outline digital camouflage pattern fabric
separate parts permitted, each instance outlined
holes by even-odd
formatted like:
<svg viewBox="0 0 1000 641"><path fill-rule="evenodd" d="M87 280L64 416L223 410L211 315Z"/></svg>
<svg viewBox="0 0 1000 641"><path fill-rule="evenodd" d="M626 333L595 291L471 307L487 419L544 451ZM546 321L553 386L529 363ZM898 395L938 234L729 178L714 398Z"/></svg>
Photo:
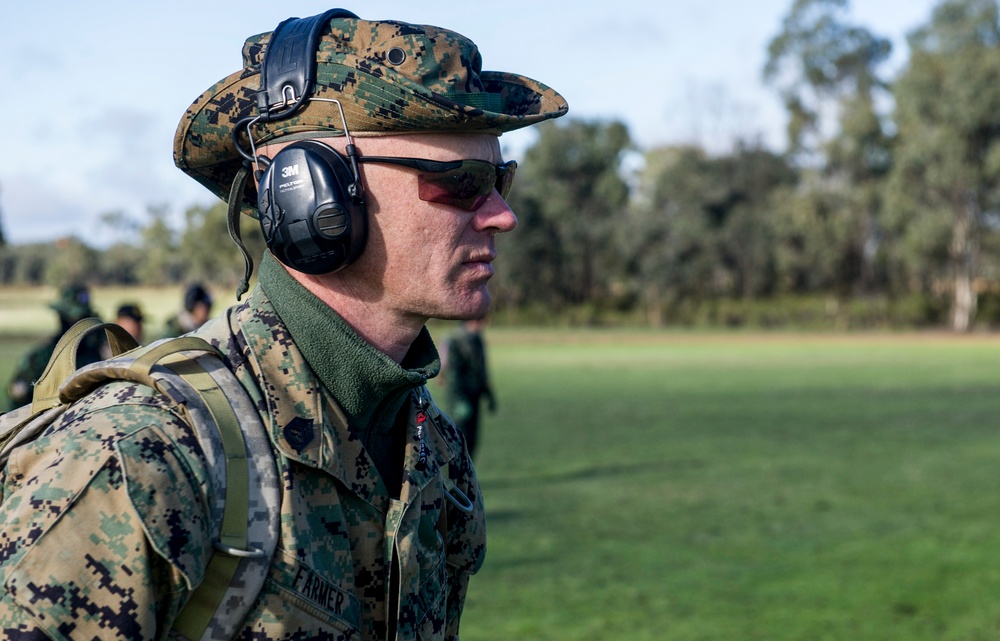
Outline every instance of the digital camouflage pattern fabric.
<svg viewBox="0 0 1000 641"><path fill-rule="evenodd" d="M310 101L290 118L252 127L254 143L260 144L285 135L306 132L342 132L340 113L333 99L341 102L351 134L362 135L420 132L475 132L499 134L563 115L569 110L564 98L546 85L517 74L482 70L482 57L474 43L460 34L438 27L391 21L374 21L334 18L318 44L315 90ZM260 87L261 62L271 34L267 33L249 38L243 46L243 68L221 80L198 97L183 116L174 137L174 160L176 165L227 202L235 176L243 161L231 139L236 122L257 115L256 95ZM246 201L255 202L255 194Z"/></svg>
<svg viewBox="0 0 1000 641"><path fill-rule="evenodd" d="M271 436L282 486L280 538L268 578L236 639L383 639L391 626L386 604L396 604L396 639L456 639L469 576L480 568L485 554L485 526L482 499L469 456L453 423L437 411L421 386L413 389L410 402L402 490L399 499L390 499L366 451L352 435L337 404L313 376L259 285L248 299L196 333L218 347L247 390ZM169 625L203 575L212 547L209 472L192 431L151 388L114 382L72 407L40 439L16 451L0 476L3 500L0 511L0 637L17 640L40 630L53 639L165 639ZM472 513L461 512L448 498L442 471L473 501ZM395 575L399 596L388 594Z"/></svg>

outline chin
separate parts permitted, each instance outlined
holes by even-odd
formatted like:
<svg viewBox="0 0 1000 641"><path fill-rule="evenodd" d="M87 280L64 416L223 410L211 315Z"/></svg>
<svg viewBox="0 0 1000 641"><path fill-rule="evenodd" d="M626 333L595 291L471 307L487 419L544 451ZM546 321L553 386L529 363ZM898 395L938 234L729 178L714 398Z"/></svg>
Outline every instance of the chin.
<svg viewBox="0 0 1000 641"><path fill-rule="evenodd" d="M488 313L492 303L492 299L488 291L484 289L460 304L448 306L440 311L442 312L433 316L442 320L472 320L485 317Z"/></svg>

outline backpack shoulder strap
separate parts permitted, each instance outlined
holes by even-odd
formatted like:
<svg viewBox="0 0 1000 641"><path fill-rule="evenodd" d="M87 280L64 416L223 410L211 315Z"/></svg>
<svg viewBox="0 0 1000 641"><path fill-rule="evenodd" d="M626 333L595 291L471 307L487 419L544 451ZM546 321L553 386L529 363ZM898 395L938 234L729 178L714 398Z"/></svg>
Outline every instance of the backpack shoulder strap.
<svg viewBox="0 0 1000 641"><path fill-rule="evenodd" d="M36 438L71 405L102 385L115 381L128 381L151 387L167 398L194 431L206 459L213 486L211 516L216 540L205 576L175 620L170 636L193 641L221 641L231 638L253 604L263 584L277 544L280 525L280 492L273 449L251 399L233 372L222 362L221 354L207 342L194 336L166 339L143 348L120 326L91 317L78 322L59 339L45 370L35 385L32 404L0 416L0 465L5 465L13 449ZM79 345L90 333L104 329L114 357L76 369L76 355Z"/></svg>
<svg viewBox="0 0 1000 641"><path fill-rule="evenodd" d="M267 575L277 543L280 523L280 493L273 450L253 403L238 379L224 364L217 349L195 335L163 340L118 358L83 368L59 389L60 398L67 400L83 396L110 378L146 384L169 398L196 433L213 478L212 522L218 536L203 579L173 623L172 637L194 641L221 641L231 638L255 601Z"/></svg>
<svg viewBox="0 0 1000 641"><path fill-rule="evenodd" d="M125 330L117 324L103 322L96 318L85 318L75 324L61 336L56 345L48 363L39 380L35 382L32 399L32 415L36 415L46 410L61 404L58 391L63 382L69 378L76 370L77 353L80 345L86 337L97 330L104 329L113 356L117 356L139 347L138 342Z"/></svg>
<svg viewBox="0 0 1000 641"><path fill-rule="evenodd" d="M96 318L87 318L78 322L59 339L43 372L34 385L32 403L0 415L0 467L5 466L12 450L20 444L33 440L65 410L67 404L60 399L59 390L61 384L73 375L76 368L76 358L79 346L87 336L100 329L104 329L113 357L138 347L138 343L126 330L115 324L103 322Z"/></svg>

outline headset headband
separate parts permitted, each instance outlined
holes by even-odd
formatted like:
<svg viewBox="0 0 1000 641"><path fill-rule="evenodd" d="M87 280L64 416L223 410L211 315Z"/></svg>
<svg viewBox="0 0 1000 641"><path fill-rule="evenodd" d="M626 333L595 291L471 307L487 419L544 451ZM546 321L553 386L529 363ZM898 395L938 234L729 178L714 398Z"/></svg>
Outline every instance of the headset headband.
<svg viewBox="0 0 1000 641"><path fill-rule="evenodd" d="M337 270L354 261L363 249L367 235L366 211L357 159L357 151L350 139L343 110L338 100L324 99L337 103L348 144L346 159L330 148L327 159L321 153L316 160L318 167L305 169L313 186L307 198L286 198L279 204L267 186L272 179L270 160L256 157L250 128L255 121L272 122L291 117L313 92L316 72L316 56L322 34L330 20L339 18L360 19L354 13L341 9L331 9L317 16L286 19L275 28L265 49L260 71L261 85L256 95L257 113L236 123L232 132L233 145L246 161L236 175L229 195L228 225L230 235L241 250L245 264L244 277L237 288L237 300L248 290L254 262L242 241L239 226L240 209L252 165L257 167L255 174L262 187L256 203L267 246L281 262L306 273L324 273ZM250 144L250 153L243 149L238 133L245 127ZM271 211L280 206L288 207L288 216ZM288 149L305 147L311 149L306 140ZM314 161L303 155L299 160L310 166ZM338 223L332 228L328 223L332 220ZM268 168L262 172L259 162Z"/></svg>
<svg viewBox="0 0 1000 641"><path fill-rule="evenodd" d="M331 19L340 18L360 19L353 13L343 9L331 9L321 14L307 18L290 18L280 23L274 31L265 50L261 68L261 86L257 96L259 120L269 122L287 118L303 103L306 96L312 93L316 67L316 53L323 30ZM271 113L272 107L285 106L283 110Z"/></svg>

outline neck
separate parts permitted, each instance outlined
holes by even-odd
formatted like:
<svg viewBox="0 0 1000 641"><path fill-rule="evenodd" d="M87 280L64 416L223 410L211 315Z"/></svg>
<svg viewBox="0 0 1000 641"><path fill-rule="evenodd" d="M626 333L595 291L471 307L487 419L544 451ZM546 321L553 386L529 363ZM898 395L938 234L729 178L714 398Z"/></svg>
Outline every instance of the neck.
<svg viewBox="0 0 1000 641"><path fill-rule="evenodd" d="M364 341L397 363L401 363L426 322L426 318L395 313L380 306L373 297L361 295L347 283L333 275L310 275L288 269L289 274L311 293L333 309Z"/></svg>

